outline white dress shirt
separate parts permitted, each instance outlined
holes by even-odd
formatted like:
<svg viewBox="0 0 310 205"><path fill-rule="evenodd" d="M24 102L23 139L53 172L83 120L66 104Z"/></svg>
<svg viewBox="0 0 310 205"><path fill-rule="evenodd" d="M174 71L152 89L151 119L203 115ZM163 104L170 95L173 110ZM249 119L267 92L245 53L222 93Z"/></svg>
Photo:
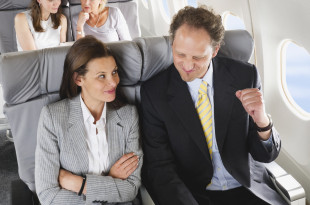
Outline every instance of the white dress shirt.
<svg viewBox="0 0 310 205"><path fill-rule="evenodd" d="M89 167L88 174L105 175L108 171L109 162L108 151L108 146L106 130L106 102L100 118L100 119L94 123L94 118L85 104L80 94L80 99L86 133L87 150L89 162Z"/></svg>
<svg viewBox="0 0 310 205"><path fill-rule="evenodd" d="M225 168L222 161L218 148L216 138L215 130L214 109L214 104L213 73L213 65L211 61L208 71L202 79L198 78L190 82L187 82L189 89L191 95L194 103L197 104L198 98L199 93L198 92L201 82L205 80L208 84L207 92L212 108L212 137L213 135L212 142L213 140L212 147L212 160L214 172L212 177L211 184L206 188L209 190L226 190L236 188L242 185L232 177Z"/></svg>

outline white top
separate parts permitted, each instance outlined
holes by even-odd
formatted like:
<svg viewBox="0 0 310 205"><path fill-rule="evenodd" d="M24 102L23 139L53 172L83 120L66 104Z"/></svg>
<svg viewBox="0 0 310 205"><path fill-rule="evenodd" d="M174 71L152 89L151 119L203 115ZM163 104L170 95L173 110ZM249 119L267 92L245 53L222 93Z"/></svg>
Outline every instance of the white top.
<svg viewBox="0 0 310 205"><path fill-rule="evenodd" d="M60 42L60 35L61 25L56 29L53 28L53 24L50 16L47 21L42 21L41 19L41 24L42 28L46 31L42 32L36 32L33 27L32 18L30 14L30 10L26 10L28 11L23 12L26 16L29 28L31 32L37 49L41 49L50 47L54 47L59 46ZM18 51L23 51L17 38L17 45Z"/></svg>
<svg viewBox="0 0 310 205"><path fill-rule="evenodd" d="M107 7L109 8L109 12L108 17L105 23L101 26L97 28L98 27L93 27L89 26L86 22L84 25L84 31L85 35L91 35L95 37L103 42L109 42L123 40L132 40L129 31L126 21L123 15L119 9L120 8L112 7ZM76 35L76 30L78 18L78 15L73 18L73 19L75 31L74 31Z"/></svg>
<svg viewBox="0 0 310 205"><path fill-rule="evenodd" d="M85 104L80 94L80 98L82 111L86 133L87 150L89 162L89 168L88 173L98 175L105 175L108 171L109 160L108 155L108 145L106 131L106 102L100 118L94 125L94 119L89 110ZM97 129L97 134L96 132Z"/></svg>

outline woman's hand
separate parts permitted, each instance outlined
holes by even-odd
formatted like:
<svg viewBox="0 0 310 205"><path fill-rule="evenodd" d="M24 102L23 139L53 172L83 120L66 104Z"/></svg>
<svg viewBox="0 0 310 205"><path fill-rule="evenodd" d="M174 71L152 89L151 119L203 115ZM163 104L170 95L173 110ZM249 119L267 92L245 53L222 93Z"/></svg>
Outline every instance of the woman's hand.
<svg viewBox="0 0 310 205"><path fill-rule="evenodd" d="M77 23L77 30L79 31L83 31L83 29L84 25L89 18L89 14L84 12L85 11L81 11L79 14L79 15Z"/></svg>
<svg viewBox="0 0 310 205"><path fill-rule="evenodd" d="M124 155L112 166L108 175L113 177L114 178L118 178L123 180L128 178L135 170L138 167L139 157L132 152Z"/></svg>
<svg viewBox="0 0 310 205"><path fill-rule="evenodd" d="M81 187L83 180L83 179L81 176L75 175L68 171L63 169L60 169L59 174L58 181L59 179L59 183L61 187L61 188L78 193ZM84 187L83 193L87 192L86 191L86 184Z"/></svg>

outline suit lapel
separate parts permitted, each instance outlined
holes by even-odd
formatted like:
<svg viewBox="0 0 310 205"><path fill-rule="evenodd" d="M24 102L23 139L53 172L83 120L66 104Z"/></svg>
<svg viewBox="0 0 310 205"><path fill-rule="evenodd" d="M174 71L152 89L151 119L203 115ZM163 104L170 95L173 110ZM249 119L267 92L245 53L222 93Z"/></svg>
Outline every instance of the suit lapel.
<svg viewBox="0 0 310 205"><path fill-rule="evenodd" d="M120 117L119 116L118 110L114 110L116 109L109 103L107 103L107 116L106 114L107 137L109 153L109 163L111 167L120 157L120 152L123 156L125 153L125 149L124 151L125 146L123 145L125 138L124 138L122 130L123 130L123 125ZM108 171L110 168L109 166Z"/></svg>
<svg viewBox="0 0 310 205"><path fill-rule="evenodd" d="M222 151L223 146L225 139L227 135L227 129L229 121L230 121L233 104L236 98L235 93L238 89L233 86L233 78L231 74L230 75L231 70L227 69L226 64L220 63L219 59L215 58L213 60L214 73L213 74L214 98L214 109L215 127L217 144L220 152Z"/></svg>
<svg viewBox="0 0 310 205"><path fill-rule="evenodd" d="M168 98L168 103L187 131L190 136L194 141L203 154L207 160L211 163L211 160L207 145L201 124L193 102L189 91L186 82L183 81L175 67L173 66L171 73L171 77L167 92Z"/></svg>
<svg viewBox="0 0 310 205"><path fill-rule="evenodd" d="M68 121L69 125L68 131L68 135L71 140L72 146L74 148L77 159L79 159L80 164L78 165L81 169L82 174L83 173L87 173L89 168L89 164L87 150L87 143L85 138L86 136L85 126L84 126L82 110L80 103L80 97L78 96L70 100L69 101L69 117Z"/></svg>

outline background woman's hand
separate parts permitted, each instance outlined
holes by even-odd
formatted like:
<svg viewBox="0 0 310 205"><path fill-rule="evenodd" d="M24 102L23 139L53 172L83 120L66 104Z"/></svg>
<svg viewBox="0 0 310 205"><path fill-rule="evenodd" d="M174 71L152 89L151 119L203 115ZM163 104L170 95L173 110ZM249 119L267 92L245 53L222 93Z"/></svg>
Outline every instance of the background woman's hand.
<svg viewBox="0 0 310 205"><path fill-rule="evenodd" d="M108 175L114 177L112 178L126 179L131 175L138 166L139 161L139 157L132 152L124 155L112 166Z"/></svg>
<svg viewBox="0 0 310 205"><path fill-rule="evenodd" d="M84 25L89 18L89 14L84 12L85 11L81 11L79 14L78 20L77 23L77 30L82 31L84 26Z"/></svg>

